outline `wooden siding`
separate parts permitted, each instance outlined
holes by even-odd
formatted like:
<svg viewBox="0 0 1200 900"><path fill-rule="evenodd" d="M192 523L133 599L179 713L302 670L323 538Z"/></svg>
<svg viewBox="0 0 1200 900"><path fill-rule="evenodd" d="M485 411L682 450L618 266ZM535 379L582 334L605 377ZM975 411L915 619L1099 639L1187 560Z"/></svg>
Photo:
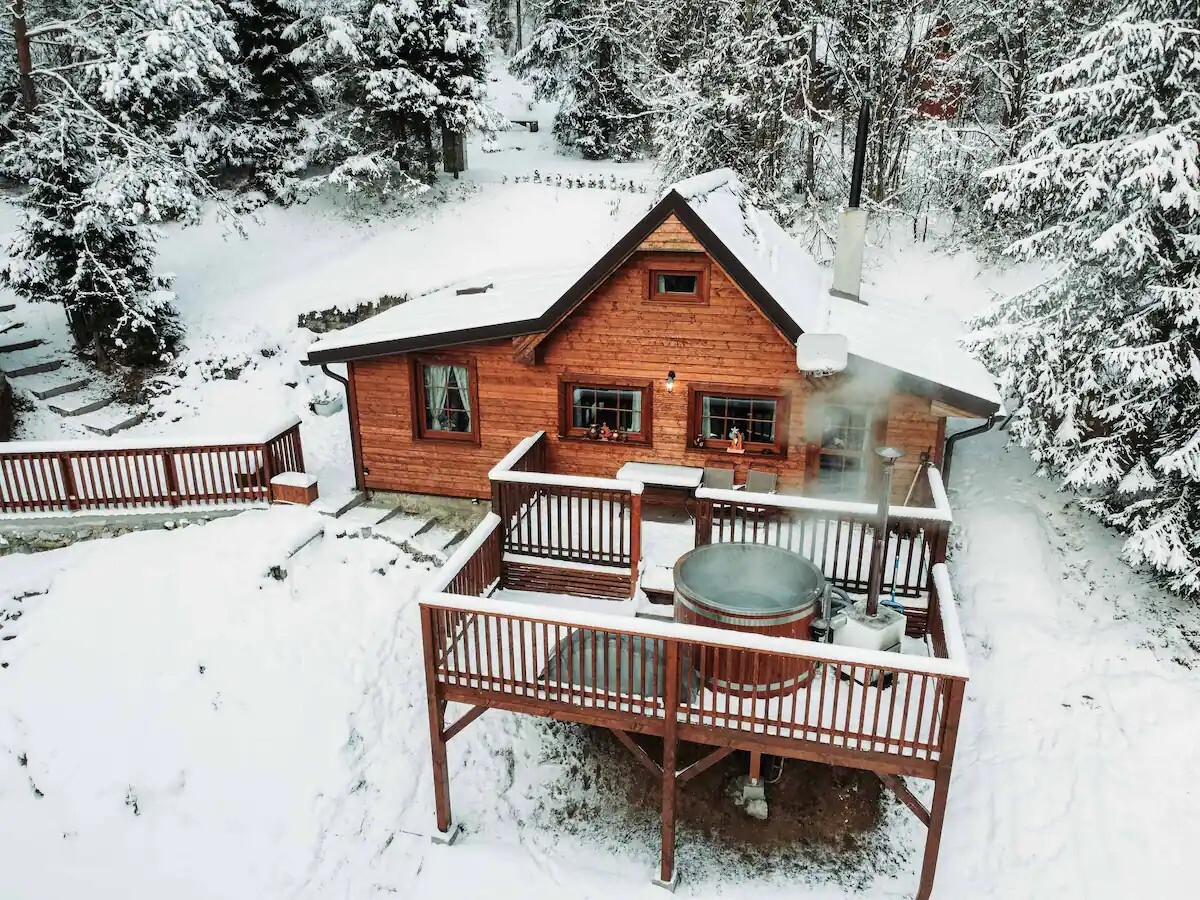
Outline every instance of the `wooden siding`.
<svg viewBox="0 0 1200 900"><path fill-rule="evenodd" d="M548 471L610 477L629 460L735 467L737 483L744 482L749 465L779 474L781 490L803 490L808 465L806 411L822 397L836 397L850 387L835 377L811 383L796 371L793 348L715 262L712 266L707 305L648 302L648 268L656 254L639 250L541 344L539 365L518 362L513 340L502 340L437 351L440 360L477 363L480 444L416 439L412 422L411 369L405 355L356 362L351 369L366 488L481 498L489 497L488 471L517 441L542 428L548 433ZM786 456L740 455L693 449L687 427L688 385L712 383L790 394ZM589 375L651 381L653 385L653 442L649 444L589 442L558 437L558 379L565 374L584 382ZM941 421L932 414L930 399L898 394L889 398L887 431L876 435L907 451L897 468L894 493L900 500L907 492L921 452L929 448L939 458ZM700 247L677 219L670 217L642 246L673 252ZM667 372L676 372L674 392L666 392Z"/></svg>
<svg viewBox="0 0 1200 900"><path fill-rule="evenodd" d="M672 213L645 241L639 245L639 251L698 251L703 252L704 248L681 221Z"/></svg>

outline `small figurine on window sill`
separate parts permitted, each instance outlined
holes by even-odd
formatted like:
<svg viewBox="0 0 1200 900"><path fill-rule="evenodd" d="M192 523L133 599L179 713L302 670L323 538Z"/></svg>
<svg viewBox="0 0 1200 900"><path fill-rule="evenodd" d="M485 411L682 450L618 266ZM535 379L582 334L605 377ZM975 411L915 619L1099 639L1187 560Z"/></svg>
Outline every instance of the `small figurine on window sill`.
<svg viewBox="0 0 1200 900"><path fill-rule="evenodd" d="M599 424L593 423L588 428L586 435L588 440L599 440L601 435Z"/></svg>
<svg viewBox="0 0 1200 900"><path fill-rule="evenodd" d="M736 454L745 454L744 440L740 430L735 427L730 431L730 438L731 442L726 452Z"/></svg>
<svg viewBox="0 0 1200 900"><path fill-rule="evenodd" d="M607 424L603 424L601 428L600 435L601 440L608 441L612 440L614 433Z"/></svg>
<svg viewBox="0 0 1200 900"><path fill-rule="evenodd" d="M698 434L693 440L693 446L699 449L704 449L706 445L706 441L703 434Z"/></svg>

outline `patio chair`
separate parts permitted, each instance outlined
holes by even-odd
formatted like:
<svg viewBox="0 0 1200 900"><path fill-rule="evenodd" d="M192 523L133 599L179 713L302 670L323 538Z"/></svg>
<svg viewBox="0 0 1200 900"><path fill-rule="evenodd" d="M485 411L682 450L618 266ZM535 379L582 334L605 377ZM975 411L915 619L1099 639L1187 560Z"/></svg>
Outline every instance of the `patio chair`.
<svg viewBox="0 0 1200 900"><path fill-rule="evenodd" d="M773 494L777 492L778 475L775 473L749 468L744 490L751 493L758 493Z"/></svg>
<svg viewBox="0 0 1200 900"><path fill-rule="evenodd" d="M705 467L703 470L702 487L711 489L726 490L733 490L735 469L720 467Z"/></svg>

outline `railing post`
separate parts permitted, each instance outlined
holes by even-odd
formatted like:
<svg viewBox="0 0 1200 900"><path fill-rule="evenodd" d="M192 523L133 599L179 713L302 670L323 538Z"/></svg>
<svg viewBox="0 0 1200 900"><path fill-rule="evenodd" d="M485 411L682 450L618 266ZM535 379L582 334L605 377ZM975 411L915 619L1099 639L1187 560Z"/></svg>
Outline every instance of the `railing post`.
<svg viewBox="0 0 1200 900"><path fill-rule="evenodd" d="M427 690L427 700L437 825L438 832L449 835L452 823L448 778L448 768L444 730L444 705L441 698L441 688L437 678L436 666L437 652L432 624L432 609L423 605L420 609L421 627Z"/></svg>
<svg viewBox="0 0 1200 900"><path fill-rule="evenodd" d="M662 766L661 849L660 873L656 883L673 889L677 879L675 868L675 851L677 751L677 735L678 713L681 680L678 641L668 639L666 646L663 750Z"/></svg>
<svg viewBox="0 0 1200 900"><path fill-rule="evenodd" d="M302 473L305 472L301 437L300 432L300 427L297 423L289 432L292 436L295 453L297 471Z"/></svg>
<svg viewBox="0 0 1200 900"><path fill-rule="evenodd" d="M175 468L175 453L167 448L163 453L162 458L167 498L172 506L180 506L181 500Z"/></svg>
<svg viewBox="0 0 1200 900"><path fill-rule="evenodd" d="M713 504L711 500L697 499L698 507L695 522L695 543L697 547L711 543L712 537Z"/></svg>
<svg viewBox="0 0 1200 900"><path fill-rule="evenodd" d="M70 455L59 453L58 460L61 471L64 494L68 509L75 510L80 509L77 487L74 475L72 461Z"/></svg>
<svg viewBox="0 0 1200 900"><path fill-rule="evenodd" d="M916 900L929 900L932 892L946 810L952 765L964 696L966 681L952 678L949 683L949 695L935 779L935 784L918 891Z"/></svg>
<svg viewBox="0 0 1200 900"><path fill-rule="evenodd" d="M631 580L631 597L636 593L639 576L639 571L641 555L641 535L642 497L641 493L632 493L630 507L630 558Z"/></svg>

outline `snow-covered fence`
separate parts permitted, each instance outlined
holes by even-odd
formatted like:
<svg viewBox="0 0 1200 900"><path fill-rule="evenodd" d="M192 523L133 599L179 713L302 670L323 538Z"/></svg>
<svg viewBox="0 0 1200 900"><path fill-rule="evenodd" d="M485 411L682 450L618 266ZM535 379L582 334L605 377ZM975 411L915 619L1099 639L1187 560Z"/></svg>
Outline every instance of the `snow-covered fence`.
<svg viewBox="0 0 1200 900"><path fill-rule="evenodd" d="M260 433L239 435L190 437L177 441L155 438L98 441L14 442L0 444L0 514L190 506L270 501L272 476L286 471L304 472L304 465L298 418L293 416Z"/></svg>
<svg viewBox="0 0 1200 900"><path fill-rule="evenodd" d="M856 594L868 590L873 549L873 536L879 514L873 504L774 494L764 494L700 488L697 492L696 545L731 541L770 544L796 551L817 565L832 583ZM930 466L928 474L934 507L891 507L881 590L898 601L919 601L905 607L911 634L924 634L928 612L926 602L933 592L932 571L935 564L943 561L952 515L938 471Z"/></svg>
<svg viewBox="0 0 1200 900"><path fill-rule="evenodd" d="M886 755L906 774L930 777L947 733L952 685L965 683L969 675L965 659L911 656L690 625L549 608L491 599L444 594L426 597L421 604L433 674L448 698L473 705L498 703L523 711L655 734L670 709L673 685L679 739L711 744L727 743L729 731L769 752L804 755L798 743L811 743L813 757L854 765L852 754ZM744 671L771 671L781 660L812 673L797 691L770 697L726 691L720 686L745 680Z"/></svg>
<svg viewBox="0 0 1200 900"><path fill-rule="evenodd" d="M616 479L570 476L544 472L546 455L546 434L540 431L520 442L490 473L493 511L501 518L503 552L539 560L565 562L627 570L634 581L640 560L641 483Z"/></svg>

